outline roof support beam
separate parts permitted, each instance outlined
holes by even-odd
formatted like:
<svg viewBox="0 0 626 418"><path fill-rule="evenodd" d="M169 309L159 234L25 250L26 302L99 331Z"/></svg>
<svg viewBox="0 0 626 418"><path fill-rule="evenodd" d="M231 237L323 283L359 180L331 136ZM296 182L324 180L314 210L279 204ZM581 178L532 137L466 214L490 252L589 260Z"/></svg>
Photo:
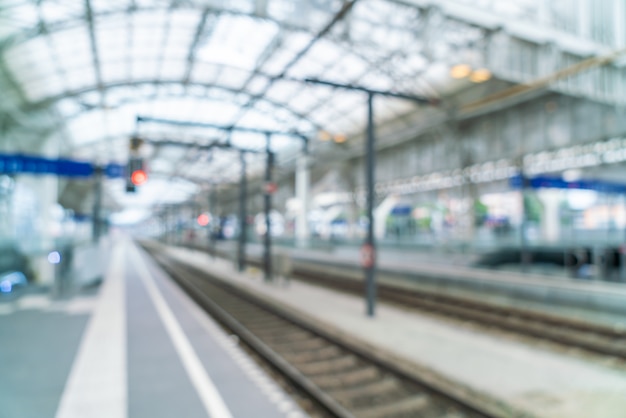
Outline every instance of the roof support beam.
<svg viewBox="0 0 626 418"><path fill-rule="evenodd" d="M86 20L88 25L88 29L89 35L94 68L98 90L100 91L102 104L104 104L104 92L98 48L96 39L94 18L93 11L91 4L91 0L85 0L85 4Z"/></svg>
<svg viewBox="0 0 626 418"><path fill-rule="evenodd" d="M254 104L260 99L264 97L276 81L285 77L288 71L307 54L316 43L332 30L333 27L347 15L358 1L359 0L345 0L341 8L333 17L329 23L324 26L309 42L306 46L299 51L283 68L279 75L270 79L268 83L260 93L251 97L243 107L235 118L233 124L237 124ZM256 73L260 68L257 67L254 72Z"/></svg>
<svg viewBox="0 0 626 418"><path fill-rule="evenodd" d="M189 82L195 61L196 53L202 36L205 30L210 10L209 8L205 8L202 13L201 17L195 32L194 36L187 58L187 67L182 81L186 86Z"/></svg>

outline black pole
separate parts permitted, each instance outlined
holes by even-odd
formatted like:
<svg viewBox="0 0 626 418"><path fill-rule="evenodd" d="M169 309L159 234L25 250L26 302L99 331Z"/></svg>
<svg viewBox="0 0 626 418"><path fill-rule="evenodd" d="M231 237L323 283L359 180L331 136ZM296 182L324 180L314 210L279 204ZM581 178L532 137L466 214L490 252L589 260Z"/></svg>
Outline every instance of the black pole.
<svg viewBox="0 0 626 418"><path fill-rule="evenodd" d="M528 271L531 260L530 254L528 250L527 228L528 224L528 214L526 202L526 197L528 185L528 180L522 166L521 165L520 172L522 185L521 188L522 206L521 229L521 246L520 251L521 271L525 273Z"/></svg>
<svg viewBox="0 0 626 418"><path fill-rule="evenodd" d="M216 240L215 233L216 231L215 224L216 220L219 224L219 220L217 217L217 212L215 206L215 185L213 184L209 193L209 208L210 218L208 226L208 235L211 256L215 257L216 245Z"/></svg>
<svg viewBox="0 0 626 418"><path fill-rule="evenodd" d="M241 174L240 185L240 193L239 210L240 224L238 254L238 271L244 271L246 262L245 256L246 238L247 240L246 219L247 216L246 211L247 180L246 177L246 154L244 151L240 151Z"/></svg>
<svg viewBox="0 0 626 418"><path fill-rule="evenodd" d="M102 202L102 183L103 171L101 167L96 167L94 174L95 174L94 181L94 201L92 217L92 240L95 244L98 242L102 232L101 212Z"/></svg>
<svg viewBox="0 0 626 418"><path fill-rule="evenodd" d="M271 134L266 134L266 166L265 177L264 200L264 209L266 229L264 239L264 279L269 282L272 278L271 274L272 270L271 261L271 223L270 219L271 203L271 194L269 189L272 178L271 179L273 160L273 155L270 149L271 141Z"/></svg>
<svg viewBox="0 0 626 418"><path fill-rule="evenodd" d="M368 221L368 226L367 235L364 252L366 251L363 262L365 270L367 307L367 315L371 317L375 316L376 286L375 278L376 266L376 251L374 231L374 219L373 215L374 203L375 153L374 145L375 141L374 129L373 104L374 93L368 93L368 118L366 148L366 172L367 202L366 206Z"/></svg>

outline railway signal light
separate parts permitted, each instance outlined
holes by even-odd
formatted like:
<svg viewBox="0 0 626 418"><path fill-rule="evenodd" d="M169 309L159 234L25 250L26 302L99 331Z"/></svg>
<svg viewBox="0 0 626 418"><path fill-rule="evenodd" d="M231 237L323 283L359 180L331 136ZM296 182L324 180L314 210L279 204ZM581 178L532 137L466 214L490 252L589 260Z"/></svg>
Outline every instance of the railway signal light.
<svg viewBox="0 0 626 418"><path fill-rule="evenodd" d="M144 184L147 180L147 174L144 167L144 163L143 158L131 157L128 162L126 180L126 192L131 193L136 192L136 186Z"/></svg>

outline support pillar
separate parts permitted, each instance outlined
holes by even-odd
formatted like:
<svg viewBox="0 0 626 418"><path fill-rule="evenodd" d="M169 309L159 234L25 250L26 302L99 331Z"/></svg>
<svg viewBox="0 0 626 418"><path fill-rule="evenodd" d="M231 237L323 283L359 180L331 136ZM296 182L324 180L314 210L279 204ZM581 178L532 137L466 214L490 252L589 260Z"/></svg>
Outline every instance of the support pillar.
<svg viewBox="0 0 626 418"><path fill-rule="evenodd" d="M368 226L366 239L363 252L369 253L368 262L364 264L365 274L367 309L367 315L371 317L375 316L376 288L375 276L376 272L376 252L374 228L374 223L375 175L375 151L374 116L373 101L374 95L368 92L368 123L367 128L365 173L366 183L366 212L368 220Z"/></svg>
<svg viewBox="0 0 626 418"><path fill-rule="evenodd" d="M92 216L92 240L94 243L98 243L101 235L102 235L102 217L101 213L102 205L102 186L103 178L102 167L96 167L94 174L94 202Z"/></svg>
<svg viewBox="0 0 626 418"><path fill-rule="evenodd" d="M272 202L270 190L266 188L264 191L264 209L266 229L264 239L264 281L270 281L272 277L271 252L271 225L270 214ZM272 171L274 155L271 151L271 135L267 134L266 137L266 160L265 181L267 187L272 182Z"/></svg>
<svg viewBox="0 0 626 418"><path fill-rule="evenodd" d="M307 246L310 236L308 221L308 216L310 201L310 174L309 161L310 157L304 153L298 156L296 174L296 196L300 206L299 207L296 222L296 243L298 247L303 248Z"/></svg>
<svg viewBox="0 0 626 418"><path fill-rule="evenodd" d="M561 193L551 189L545 189L540 191L539 196L544 208L541 225L542 225L542 234L545 241L550 242L556 242L560 237L560 220L559 205L561 201Z"/></svg>
<svg viewBox="0 0 626 418"><path fill-rule="evenodd" d="M247 216L246 205L247 189L246 166L246 157L245 152L240 151L241 176L240 181L239 213L240 227L238 243L238 258L237 262L238 270L241 272L245 270L246 258L247 224L246 220Z"/></svg>

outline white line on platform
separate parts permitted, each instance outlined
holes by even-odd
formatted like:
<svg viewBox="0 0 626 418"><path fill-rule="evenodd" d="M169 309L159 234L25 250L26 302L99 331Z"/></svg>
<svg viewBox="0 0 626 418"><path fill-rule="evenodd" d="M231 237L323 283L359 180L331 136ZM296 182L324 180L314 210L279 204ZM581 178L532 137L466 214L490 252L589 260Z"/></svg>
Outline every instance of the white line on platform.
<svg viewBox="0 0 626 418"><path fill-rule="evenodd" d="M128 407L127 403L126 324L126 313L124 285L124 255L127 244L122 242L113 252L110 269L102 286L95 310L88 324L77 353L56 414L56 418L126 418Z"/></svg>
<svg viewBox="0 0 626 418"><path fill-rule="evenodd" d="M146 264L136 248L134 247L134 255L139 276L143 283L170 337L188 375L206 410L211 418L232 418L231 414L219 392L206 371L194 349L176 318L156 285Z"/></svg>

